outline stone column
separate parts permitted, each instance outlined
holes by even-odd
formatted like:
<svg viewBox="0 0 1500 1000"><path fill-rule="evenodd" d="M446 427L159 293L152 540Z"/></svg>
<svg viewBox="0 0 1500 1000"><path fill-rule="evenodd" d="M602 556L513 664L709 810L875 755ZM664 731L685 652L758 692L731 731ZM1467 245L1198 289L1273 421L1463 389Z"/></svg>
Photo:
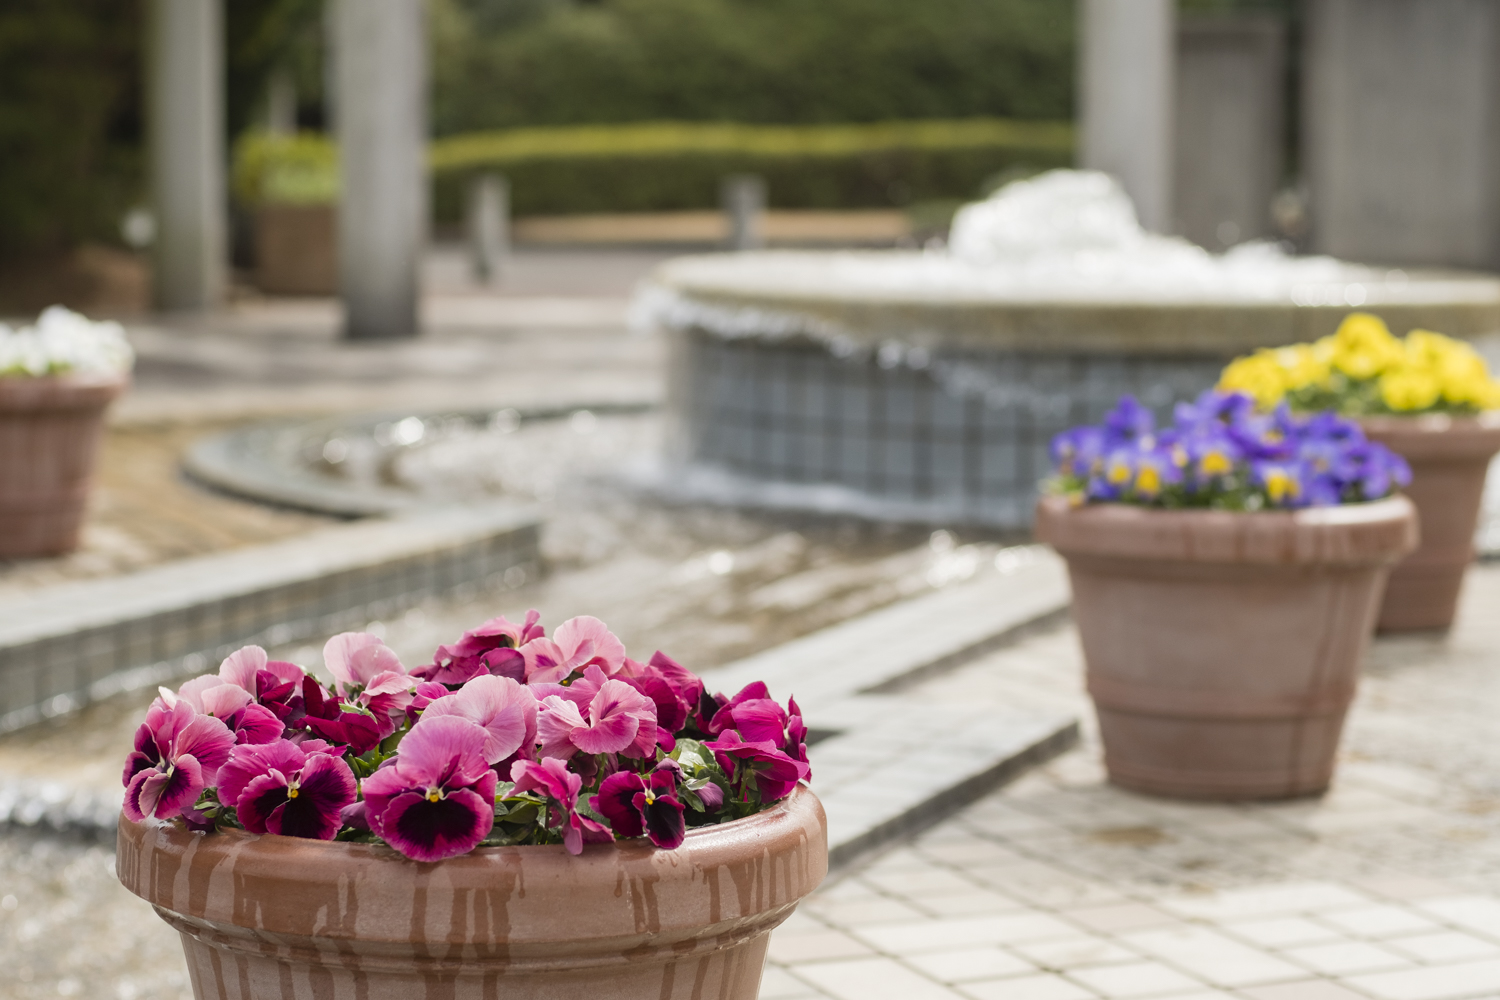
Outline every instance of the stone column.
<svg viewBox="0 0 1500 1000"><path fill-rule="evenodd" d="M345 309L345 335L350 339L383 339L415 336L418 332L419 277L428 219L427 171L427 73L425 5L422 0L335 0L336 98L341 177L339 216L339 286Z"/></svg>
<svg viewBox="0 0 1500 1000"><path fill-rule="evenodd" d="M148 8L148 115L150 174L153 208L157 221L153 257L154 300L157 307L166 310L208 309L221 301L225 280L227 244L227 213L225 171L223 25L222 0L150 0Z"/></svg>
<svg viewBox="0 0 1500 1000"><path fill-rule="evenodd" d="M1174 232L1215 251L1272 234L1272 201L1281 183L1285 160L1286 24L1280 17L1262 14L1209 14L1183 17L1179 25L1176 101Z"/></svg>
<svg viewBox="0 0 1500 1000"><path fill-rule="evenodd" d="M1106 171L1117 177L1134 202L1140 222L1148 229L1164 233L1172 228L1174 101L1176 0L1079 0L1080 37L1079 80L1079 162L1082 167Z"/></svg>
<svg viewBox="0 0 1500 1000"><path fill-rule="evenodd" d="M1492 269L1500 267L1500 69L1500 5L1490 0L1310 0L1307 8L1302 97L1302 145L1305 175L1309 186L1313 249L1341 257L1406 265L1448 265Z"/></svg>

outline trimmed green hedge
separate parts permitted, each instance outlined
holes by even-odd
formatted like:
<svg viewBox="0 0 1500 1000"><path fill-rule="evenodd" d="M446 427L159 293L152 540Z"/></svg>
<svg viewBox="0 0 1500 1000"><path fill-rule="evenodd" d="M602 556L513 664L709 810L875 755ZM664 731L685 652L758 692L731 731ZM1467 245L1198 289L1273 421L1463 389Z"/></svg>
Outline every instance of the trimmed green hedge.
<svg viewBox="0 0 1500 1000"><path fill-rule="evenodd" d="M953 121L915 121L852 125L779 126L670 122L524 129L454 136L435 141L431 153L437 217L444 220L459 219L466 180L476 173L493 170L510 178L513 212L518 215L680 210L718 207L721 178L734 173L756 173L766 178L772 207L833 209L903 206L919 200L974 197L989 176L1018 167L1041 169L1072 163L1073 127L1068 123L981 118Z"/></svg>
<svg viewBox="0 0 1500 1000"><path fill-rule="evenodd" d="M662 122L603 126L533 128L454 136L435 141L430 152L437 218L446 222L460 219L466 181L477 173L494 170L510 178L514 215L686 210L718 207L721 179L733 173L756 173L767 179L772 207L830 209L903 206L936 199L971 199L994 174L1018 168L1043 169L1072 162L1073 130L1069 123L971 119L826 126L775 126ZM250 133L236 144L232 187L241 203L331 201L337 196L336 149L326 138L307 134L281 139Z"/></svg>

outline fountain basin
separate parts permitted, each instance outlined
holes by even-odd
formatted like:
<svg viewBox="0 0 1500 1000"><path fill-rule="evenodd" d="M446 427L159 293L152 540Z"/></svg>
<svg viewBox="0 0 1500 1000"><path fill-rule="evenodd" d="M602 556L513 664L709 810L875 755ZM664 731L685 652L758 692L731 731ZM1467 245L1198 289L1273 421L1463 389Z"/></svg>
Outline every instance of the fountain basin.
<svg viewBox="0 0 1500 1000"><path fill-rule="evenodd" d="M668 406L668 453L677 487L778 506L849 509L880 518L1018 528L1029 526L1038 481L1048 473L1047 445L1054 434L1079 423L1094 422L1126 392L1161 412L1213 385L1224 363L1249 350L1323 337L1354 307L1377 312L1397 331L1422 326L1472 340L1491 357L1500 354L1500 279L1474 273L1406 273L1315 258L1197 258L1184 249L1159 270L1146 265L1161 246L1147 246L1139 259L1118 248L997 260L930 252L771 252L683 257L665 264L638 301L638 319L668 333L673 344Z"/></svg>

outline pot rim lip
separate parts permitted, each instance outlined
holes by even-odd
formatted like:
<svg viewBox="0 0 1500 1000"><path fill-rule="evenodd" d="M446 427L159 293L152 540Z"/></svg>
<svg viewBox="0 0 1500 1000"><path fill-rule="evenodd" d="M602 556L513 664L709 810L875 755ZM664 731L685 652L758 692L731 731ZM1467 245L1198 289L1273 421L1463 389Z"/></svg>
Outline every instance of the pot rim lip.
<svg viewBox="0 0 1500 1000"><path fill-rule="evenodd" d="M34 375L22 373L0 374L0 389L18 385L31 386L47 386L89 388L129 384L132 379L132 370L116 373L68 371L43 375Z"/></svg>
<svg viewBox="0 0 1500 1000"><path fill-rule="evenodd" d="M1428 434L1440 434L1455 430L1500 432L1500 409L1490 409L1471 414L1429 413L1395 414L1370 414L1349 418L1362 425Z"/></svg>
<svg viewBox="0 0 1500 1000"><path fill-rule="evenodd" d="M532 857L554 856L567 853L563 844L501 845L478 847L466 853L434 862L424 862L409 858L382 842L327 841L268 834L256 834L240 828L230 827L207 833L193 832L169 820L148 817L138 822L130 820L122 814L119 818L121 828L133 827L149 831L160 830L179 837L197 838L200 845L215 837L224 838L224 844L297 845L304 849L334 851L341 855L364 854L373 860L426 865L474 864L515 851L523 851ZM688 828L683 845L671 850L656 848L645 836L601 844L584 844L584 854L573 857L582 863L591 852L596 858L604 853L603 849L647 849L651 853L668 854L695 846L709 846L711 839L725 831L742 830L776 821L789 815L793 804L801 804L809 798L817 802L816 794L804 783L799 783L792 793L761 812L727 822Z"/></svg>
<svg viewBox="0 0 1500 1000"><path fill-rule="evenodd" d="M1404 519L1414 505L1403 492L1376 500L1294 509L1275 509L1252 511L1239 511L1208 508L1161 508L1113 501L1074 503L1066 496L1058 494L1044 494L1038 499L1037 508L1045 508L1052 516L1078 516L1094 510L1113 519L1172 518L1221 521L1231 518L1250 517L1265 523L1272 523L1273 519L1308 527L1352 525Z"/></svg>

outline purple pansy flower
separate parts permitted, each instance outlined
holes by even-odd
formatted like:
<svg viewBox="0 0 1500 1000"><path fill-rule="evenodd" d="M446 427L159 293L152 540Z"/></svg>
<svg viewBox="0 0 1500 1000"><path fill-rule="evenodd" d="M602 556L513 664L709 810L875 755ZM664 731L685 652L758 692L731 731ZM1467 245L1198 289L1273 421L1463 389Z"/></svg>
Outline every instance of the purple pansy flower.
<svg viewBox="0 0 1500 1000"><path fill-rule="evenodd" d="M135 735L135 750L128 756L122 780L126 787L123 810L128 819L139 822L149 814L167 820L192 809L202 791L216 782L219 769L228 761L236 739L222 720L197 713L189 702L179 699L170 705L158 698L147 711L146 719Z"/></svg>
<svg viewBox="0 0 1500 1000"><path fill-rule="evenodd" d="M469 852L490 832L493 824L497 777L485 759L484 750L489 734L480 725L457 716L424 717L404 737L394 764L380 768L364 780L362 788L369 828L403 855L418 861L437 861Z"/></svg>
<svg viewBox="0 0 1500 1000"><path fill-rule="evenodd" d="M614 839L609 829L577 812L577 801L583 780L582 776L568 771L566 763L556 758L549 758L540 762L516 761L510 774L514 783L512 794L539 792L549 801L547 826L560 832L566 849L570 854L579 855L585 842L608 842Z"/></svg>
<svg viewBox="0 0 1500 1000"><path fill-rule="evenodd" d="M657 767L648 777L629 771L619 772L603 780L599 793L589 800L594 809L607 818L615 837L632 838L646 835L655 846L665 849L675 849L681 845L685 836L684 806L677 800L677 775L675 767L669 768Z"/></svg>
<svg viewBox="0 0 1500 1000"><path fill-rule="evenodd" d="M248 831L331 841L341 827L341 811L355 802L357 792L354 774L341 757L322 750L327 745L311 740L298 745L286 739L269 744L237 747L218 775L218 794L221 804L234 807L240 822Z"/></svg>

